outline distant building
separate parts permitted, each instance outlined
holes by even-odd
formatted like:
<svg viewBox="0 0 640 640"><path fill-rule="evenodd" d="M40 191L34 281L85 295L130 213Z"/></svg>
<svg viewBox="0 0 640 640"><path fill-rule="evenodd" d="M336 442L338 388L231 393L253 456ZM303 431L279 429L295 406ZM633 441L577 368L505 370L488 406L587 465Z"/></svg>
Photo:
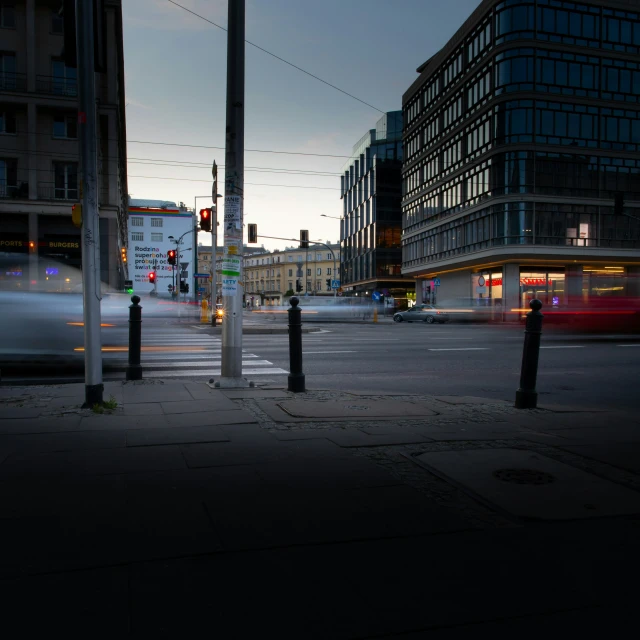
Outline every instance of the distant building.
<svg viewBox="0 0 640 640"><path fill-rule="evenodd" d="M417 277L417 296L424 301L444 302L460 297L499 306L507 318L535 297L552 306L593 297L640 295L640 112L640 7L637 0L606 0L582 2L539 0L483 0L450 41L417 70L420 75L403 96L404 132L402 273Z"/></svg>
<svg viewBox="0 0 640 640"><path fill-rule="evenodd" d="M327 242L327 246L319 245L310 245L309 249L287 248L283 250L265 251L247 256L247 251L245 246L244 271L245 301L253 306L275 306L284 304L285 298L293 294L300 295L307 293L311 295L334 296L334 290L331 285L340 266L340 245Z"/></svg>
<svg viewBox="0 0 640 640"><path fill-rule="evenodd" d="M344 203L341 224L341 285L345 295L370 297L376 292L385 297L393 297L399 300L415 296L414 278L401 274L402 258L401 242L402 220L401 198L402 192L402 111L388 112L377 121L376 128L369 131L354 145L352 156L344 166L341 181L341 198Z"/></svg>
<svg viewBox="0 0 640 640"><path fill-rule="evenodd" d="M64 21L58 12L62 5L62 1L36 0L20 1L0 2L0 251L28 255L28 269L13 270L12 283L3 273L1 285L19 288L40 287L46 278L51 283L60 273L71 274L68 286L77 287L81 281L81 252L80 231L71 221L72 204L80 202L79 152L77 127L78 113L76 69L66 66L62 56L64 43ZM123 44L121 0L110 0L101 3L107 56L105 70L96 74L98 149L98 191L101 281L113 288L120 288L127 276L127 263L123 263L121 248L127 248L127 180ZM59 263L75 269L58 270L50 265Z"/></svg>

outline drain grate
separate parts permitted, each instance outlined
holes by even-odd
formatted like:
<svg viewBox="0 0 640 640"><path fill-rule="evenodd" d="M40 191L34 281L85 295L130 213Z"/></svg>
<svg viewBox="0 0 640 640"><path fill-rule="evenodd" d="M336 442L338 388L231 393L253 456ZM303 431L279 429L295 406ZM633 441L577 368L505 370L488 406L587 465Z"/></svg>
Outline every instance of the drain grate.
<svg viewBox="0 0 640 640"><path fill-rule="evenodd" d="M530 469L500 469L493 472L493 476L504 482L526 485L543 485L555 482L555 477L548 473Z"/></svg>

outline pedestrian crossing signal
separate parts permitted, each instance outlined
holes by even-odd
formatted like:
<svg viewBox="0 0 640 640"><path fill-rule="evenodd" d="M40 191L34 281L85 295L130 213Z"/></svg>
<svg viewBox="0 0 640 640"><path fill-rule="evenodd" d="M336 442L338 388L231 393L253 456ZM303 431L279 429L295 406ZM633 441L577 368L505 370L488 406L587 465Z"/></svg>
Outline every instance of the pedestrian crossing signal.
<svg viewBox="0 0 640 640"><path fill-rule="evenodd" d="M154 272L150 272L148 276L149 280L149 282L153 284L154 283L156 282L156 273Z"/></svg>
<svg viewBox="0 0 640 640"><path fill-rule="evenodd" d="M169 250L167 254L167 256L168 264L172 265L176 265L176 251L174 250Z"/></svg>
<svg viewBox="0 0 640 640"><path fill-rule="evenodd" d="M200 209L200 230L210 232L211 230L211 214L212 210L210 208Z"/></svg>
<svg viewBox="0 0 640 640"><path fill-rule="evenodd" d="M248 224L248 243L257 243L258 239L257 232L257 224Z"/></svg>

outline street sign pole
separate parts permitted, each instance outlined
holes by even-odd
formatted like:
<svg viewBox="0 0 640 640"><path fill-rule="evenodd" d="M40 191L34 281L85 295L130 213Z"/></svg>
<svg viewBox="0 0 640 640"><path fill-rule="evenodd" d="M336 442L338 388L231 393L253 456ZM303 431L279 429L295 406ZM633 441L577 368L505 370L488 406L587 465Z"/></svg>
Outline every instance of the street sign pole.
<svg viewBox="0 0 640 640"><path fill-rule="evenodd" d="M226 129L225 162L224 251L221 271L224 318L222 325L221 378L215 385L221 388L241 388L252 386L242 375L243 265L243 207L244 185L244 134L245 86L245 0L228 0L227 74Z"/></svg>
<svg viewBox="0 0 640 640"><path fill-rule="evenodd" d="M213 176L212 191L213 209L211 235L212 233L212 251L211 274L211 304L212 308L211 317L211 325L216 327L217 321L217 267L217 228L218 224L217 205L218 194L217 191L217 165L214 159L212 170L212 178Z"/></svg>

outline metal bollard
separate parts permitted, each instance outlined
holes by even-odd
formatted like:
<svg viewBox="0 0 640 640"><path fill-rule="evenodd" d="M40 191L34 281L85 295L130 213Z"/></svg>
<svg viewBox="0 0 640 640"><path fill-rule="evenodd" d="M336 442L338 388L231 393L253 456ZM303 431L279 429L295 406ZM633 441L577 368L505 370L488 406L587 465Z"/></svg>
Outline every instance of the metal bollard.
<svg viewBox="0 0 640 640"><path fill-rule="evenodd" d="M537 397L536 384L543 315L540 311L543 305L539 300L535 299L530 302L531 312L527 313L520 382L520 387L516 392L515 407L521 409L531 409L537 407Z"/></svg>
<svg viewBox="0 0 640 640"><path fill-rule="evenodd" d="M141 315L142 307L139 307L140 297L134 294L131 298L132 303L129 307L130 312L129 325L129 339L128 362L126 373L126 380L142 380L141 354L141 326L142 322Z"/></svg>
<svg viewBox="0 0 640 640"><path fill-rule="evenodd" d="M288 378L288 390L294 392L305 392L305 376L302 369L302 334L301 311L298 307L299 301L298 297L293 296L290 300L291 307L288 311L289 319L289 325L288 329L289 335L290 361L290 372Z"/></svg>

